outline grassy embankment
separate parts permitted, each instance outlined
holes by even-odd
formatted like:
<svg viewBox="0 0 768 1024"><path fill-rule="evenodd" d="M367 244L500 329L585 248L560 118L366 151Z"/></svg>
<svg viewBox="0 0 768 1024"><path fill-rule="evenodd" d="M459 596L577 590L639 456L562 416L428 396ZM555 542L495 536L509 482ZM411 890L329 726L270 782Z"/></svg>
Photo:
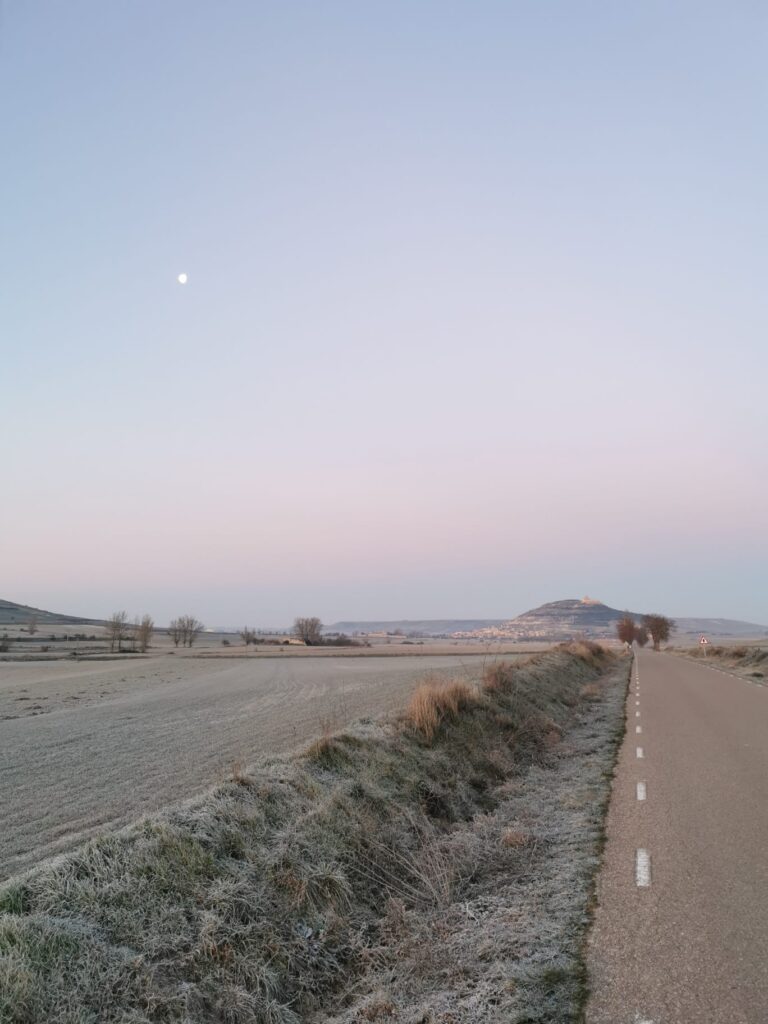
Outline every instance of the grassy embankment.
<svg viewBox="0 0 768 1024"><path fill-rule="evenodd" d="M675 649L673 653L726 669L762 684L768 676L768 650L764 648L748 646L716 646L708 645L705 652L702 646L688 649Z"/></svg>
<svg viewBox="0 0 768 1024"><path fill-rule="evenodd" d="M534 1022L578 1020L584 993L582 947L615 751L622 727L628 662L581 643L512 666L494 665L480 687L426 682L397 722L360 724L341 735L322 737L300 756L266 761L198 799L101 838L0 888L0 1020L5 1024L133 1024L216 1021L231 1024L290 1024L297 1021Z"/></svg>

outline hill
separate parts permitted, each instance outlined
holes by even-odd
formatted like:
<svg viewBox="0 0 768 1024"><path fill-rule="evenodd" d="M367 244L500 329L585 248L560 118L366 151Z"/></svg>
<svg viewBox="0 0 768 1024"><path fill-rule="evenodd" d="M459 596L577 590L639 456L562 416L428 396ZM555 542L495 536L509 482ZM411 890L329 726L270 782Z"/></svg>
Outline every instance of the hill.
<svg viewBox="0 0 768 1024"><path fill-rule="evenodd" d="M324 627L325 633L347 633L380 634L380 633L427 636L447 636L459 631L468 632L479 629L501 625L507 620L501 618L497 619L451 619L429 620L378 620L356 621L340 621Z"/></svg>
<svg viewBox="0 0 768 1024"><path fill-rule="evenodd" d="M640 622L644 613L613 608L589 597L578 599L571 599L552 602L526 612L498 627L498 635L508 638L560 641L571 639L579 635L594 639L615 638L616 622L627 613ZM768 635L768 627L744 621L715 618L690 618L670 616L675 619L676 629L673 635L680 637L703 634L713 637L759 637Z"/></svg>
<svg viewBox="0 0 768 1024"><path fill-rule="evenodd" d="M617 621L624 615L625 611L613 608L591 598L586 597L580 600L570 599L551 602L526 612L507 623L504 628L512 633L529 638L560 640L580 634L593 638L614 636ZM638 621L642 616L639 612L629 612Z"/></svg>
<svg viewBox="0 0 768 1024"><path fill-rule="evenodd" d="M102 624L103 620L78 617L56 613L0 599L0 625L26 625L33 617L39 625L47 624L88 625Z"/></svg>
<svg viewBox="0 0 768 1024"><path fill-rule="evenodd" d="M500 639L553 641L558 642L582 636L592 639L615 638L616 623L626 612L588 597L580 599L567 599L548 603L510 619L351 621L340 622L326 627L326 632L405 634L431 637L444 636L491 640ZM711 637L760 637L768 635L768 627L739 620L699 618L676 618L676 636L706 634ZM637 622L642 619L643 612L629 612Z"/></svg>

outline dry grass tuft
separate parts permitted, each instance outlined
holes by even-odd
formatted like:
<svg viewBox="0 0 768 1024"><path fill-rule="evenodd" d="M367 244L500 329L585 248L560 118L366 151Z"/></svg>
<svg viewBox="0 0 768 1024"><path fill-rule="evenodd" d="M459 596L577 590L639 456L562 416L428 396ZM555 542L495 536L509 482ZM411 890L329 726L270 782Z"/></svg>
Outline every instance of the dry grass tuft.
<svg viewBox="0 0 768 1024"><path fill-rule="evenodd" d="M383 997L376 997L361 1008L358 1012L359 1019L366 1021L376 1021L388 1018L394 1017L396 1012L395 1004L389 998Z"/></svg>
<svg viewBox="0 0 768 1024"><path fill-rule="evenodd" d="M599 643L586 640L578 640L562 645L567 652L590 664L597 664L605 657L606 651Z"/></svg>
<svg viewBox="0 0 768 1024"><path fill-rule="evenodd" d="M599 698L600 694L600 687L595 683L589 683L580 688L580 697L583 699L593 700Z"/></svg>
<svg viewBox="0 0 768 1024"><path fill-rule="evenodd" d="M232 780L237 784L243 786L250 786L254 785L254 779L248 775L245 764L242 761L238 760L232 763Z"/></svg>
<svg viewBox="0 0 768 1024"><path fill-rule="evenodd" d="M523 848L531 842L531 838L530 834L518 829L511 828L507 828L502 835L501 842L504 847L515 849Z"/></svg>
<svg viewBox="0 0 768 1024"><path fill-rule="evenodd" d="M484 690L489 693L493 693L509 689L512 680L513 670L512 665L507 662L495 662L485 668L482 685Z"/></svg>
<svg viewBox="0 0 768 1024"><path fill-rule="evenodd" d="M404 721L430 744L444 723L456 720L461 712L465 711L478 701L476 693L468 684L457 682L446 685L434 679L429 679L419 686L413 695L404 716Z"/></svg>
<svg viewBox="0 0 768 1024"><path fill-rule="evenodd" d="M550 751L560 744L562 737L561 733L557 728L552 728L545 733L543 739L543 744L545 749Z"/></svg>

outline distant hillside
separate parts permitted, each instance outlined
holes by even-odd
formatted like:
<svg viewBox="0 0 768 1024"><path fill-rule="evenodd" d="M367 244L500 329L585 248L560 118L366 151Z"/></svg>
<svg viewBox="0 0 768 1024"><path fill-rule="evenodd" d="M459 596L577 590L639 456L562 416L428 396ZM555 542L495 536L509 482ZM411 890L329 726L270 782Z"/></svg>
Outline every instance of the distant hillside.
<svg viewBox="0 0 768 1024"><path fill-rule="evenodd" d="M466 632L501 625L507 620L501 619L445 619L441 620L395 620L343 621L324 626L325 633L394 633L399 631L406 635L412 632L427 636L446 635L459 631Z"/></svg>
<svg viewBox="0 0 768 1024"><path fill-rule="evenodd" d="M504 631L521 637L548 639L567 639L577 634L593 638L615 637L616 622L627 612L609 606L589 598L578 600L566 600L549 603L520 615L503 626ZM675 635L704 634L709 636L756 637L768 634L768 627L738 620L701 618L680 618L670 615L676 623ZM628 612L637 622L641 621L644 613Z"/></svg>
<svg viewBox="0 0 768 1024"><path fill-rule="evenodd" d="M367 621L343 621L326 627L326 632L365 633L389 633L418 634L428 636L459 635L482 638L509 638L566 639L578 633L590 636L606 636L615 634L615 621L625 613L588 599L558 601L527 612L514 619L468 619Z"/></svg>
<svg viewBox="0 0 768 1024"><path fill-rule="evenodd" d="M458 636L488 640L501 639L537 640L558 642L580 635L594 639L615 638L616 623L626 612L587 597L582 599L571 599L552 602L526 612L513 619L346 621L324 627L326 632L409 634L431 637L440 636ZM759 637L768 635L768 627L738 620L695 618L676 618L677 630L672 637L705 633L710 637L724 636L737 637ZM641 621L643 612L629 612L637 622Z"/></svg>
<svg viewBox="0 0 768 1024"><path fill-rule="evenodd" d="M561 639L580 634L590 637L605 637L615 635L616 622L626 613L587 597L580 600L574 599L562 600L549 603L528 611L508 622L505 627L521 635L546 639ZM642 617L640 613L630 612L637 621Z"/></svg>
<svg viewBox="0 0 768 1024"><path fill-rule="evenodd" d="M768 627L744 621L715 618L676 618L677 632L681 634L705 634L710 637L722 636L735 637L753 637L768 636Z"/></svg>
<svg viewBox="0 0 768 1024"><path fill-rule="evenodd" d="M12 602L0 600L0 625L25 625L34 617L38 625L54 623L72 625L92 625L101 624L103 620L85 618L51 612Z"/></svg>

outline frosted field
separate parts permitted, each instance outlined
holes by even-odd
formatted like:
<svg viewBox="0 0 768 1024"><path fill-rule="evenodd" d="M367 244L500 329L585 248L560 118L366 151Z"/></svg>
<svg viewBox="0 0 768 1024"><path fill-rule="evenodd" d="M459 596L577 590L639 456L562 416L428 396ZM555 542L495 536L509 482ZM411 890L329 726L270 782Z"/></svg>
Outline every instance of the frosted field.
<svg viewBox="0 0 768 1024"><path fill-rule="evenodd" d="M0 663L0 879L38 860L69 848L106 826L117 827L165 804L191 795L228 775L235 761L248 762L262 753L291 750L329 726L335 728L354 718L381 715L403 706L417 681L426 673L436 671L463 678L476 678L493 655L424 655L389 657L354 657L184 658L167 655L138 661Z"/></svg>

